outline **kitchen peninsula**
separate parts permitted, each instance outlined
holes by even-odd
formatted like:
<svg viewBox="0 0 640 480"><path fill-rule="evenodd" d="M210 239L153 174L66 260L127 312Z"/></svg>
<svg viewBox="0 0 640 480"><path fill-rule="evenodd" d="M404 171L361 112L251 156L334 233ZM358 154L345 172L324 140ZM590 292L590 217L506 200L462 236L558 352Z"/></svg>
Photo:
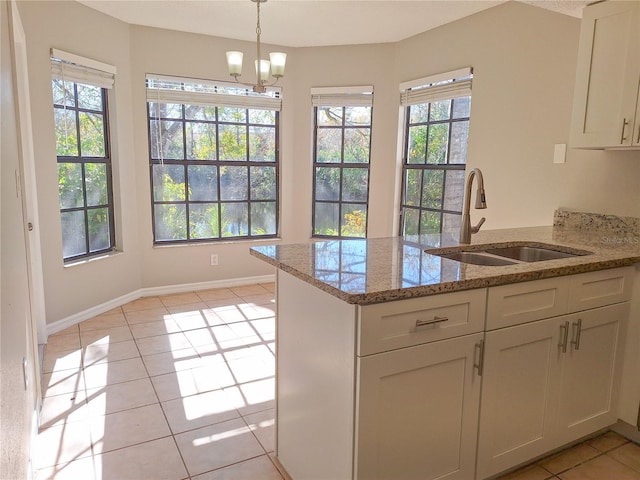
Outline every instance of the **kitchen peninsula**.
<svg viewBox="0 0 640 480"><path fill-rule="evenodd" d="M640 262L640 221L559 211L552 226L478 232L464 249L473 251L498 246L544 246L552 250L577 254L566 258L501 265L478 265L445 258L440 255L461 249L454 236L430 235L420 237L322 241L305 244L252 247L251 254L277 267L277 458L293 479L452 479L465 480L489 478L572 441L608 426L616 422L624 334L627 323L634 263Z"/></svg>

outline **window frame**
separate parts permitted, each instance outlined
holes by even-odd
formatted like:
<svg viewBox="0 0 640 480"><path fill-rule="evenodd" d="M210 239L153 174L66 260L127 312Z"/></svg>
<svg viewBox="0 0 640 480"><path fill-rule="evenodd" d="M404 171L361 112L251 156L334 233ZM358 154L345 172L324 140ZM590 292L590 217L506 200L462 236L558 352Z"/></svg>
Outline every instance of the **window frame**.
<svg viewBox="0 0 640 480"><path fill-rule="evenodd" d="M322 98L313 104L313 128L312 199L311 237L325 239L350 239L367 238L369 222L369 208L371 167L371 154L373 115L372 98L367 99L368 104L364 104L360 101L349 102L349 92L343 95L337 94L335 100L322 103ZM369 132L368 151L368 157L366 162L344 162L346 132L351 129L362 129L367 128ZM343 200L343 175L345 169L361 169L367 171L367 184L366 201ZM341 130L340 162L318 162L318 132L324 129ZM319 200L317 196L318 192L316 178L318 168L329 168L339 170L338 200ZM316 233L316 212L318 204L338 204L338 235L333 235ZM344 214L343 205L361 205L365 207L365 219L364 236L342 235ZM346 125L346 109L355 106L370 108L368 126L354 125ZM342 122L340 126L318 125L318 108L342 108ZM361 87L354 87L355 90L361 90ZM356 93L360 97L363 93ZM370 86L368 91L373 91ZM370 98L373 94L367 94Z"/></svg>
<svg viewBox="0 0 640 480"><path fill-rule="evenodd" d="M454 123L467 122L470 129L471 107L471 83L473 76L473 69L469 68L452 72L435 75L424 79L415 80L401 85L401 101L403 109L403 144L400 192L398 232L400 236L410 236L443 233L444 215L457 215L461 220L464 198L464 190L465 174L463 173L461 186L463 196L460 200L460 211L445 208L445 201L447 190L447 176L450 172L466 172L466 151L464 163L450 163L453 128ZM429 130L432 125L444 125L448 126L445 163L428 163ZM442 191L440 197L439 208L424 206L424 181L426 172L442 171ZM424 126L427 130L426 142L424 146L425 159L424 163L409 163L409 144L411 127ZM409 205L406 198L408 173L412 170L419 171L421 179L420 186L420 201L418 205ZM431 120L431 111L433 104L442 101L450 101L447 119ZM438 232L431 231L423 232L422 215L426 212L432 212L438 216L439 228ZM455 101L463 98L469 98L469 110L467 116L453 117ZM418 211L417 233L405 233L407 211ZM426 121L411 122L411 108L418 105L428 106ZM433 90L433 99L426 101L411 101L407 99L413 94L412 89L417 87L416 95L429 99L429 89ZM468 128L466 142L468 143L469 130Z"/></svg>
<svg viewBox="0 0 640 480"><path fill-rule="evenodd" d="M73 111L75 119L74 126L76 137L76 146L78 155L74 156L66 155L56 155L56 165L67 163L81 164L81 176L83 205L79 207L72 207L64 208L59 205L61 225L62 225L62 214L77 211L83 211L85 242L85 253L64 257L64 234L62 238L63 244L63 262L67 264L104 255L116 250L114 194L113 196L113 180L111 150L110 123L108 103L108 89L88 82L83 82L64 78L61 82L72 82L74 106L66 105L66 99L64 105L54 104L55 100L51 101L53 105L54 119L56 110ZM81 141L80 113L102 114L103 122L104 157L82 156ZM106 176L107 203L96 205L87 206L86 164L105 164ZM106 208L108 213L109 243L108 247L103 248L92 251L90 245L90 236L89 211ZM78 84L101 88L102 109L98 110L80 107L78 99ZM52 83L57 79L52 78ZM58 183L60 178L58 173Z"/></svg>
<svg viewBox="0 0 640 480"><path fill-rule="evenodd" d="M280 234L281 201L280 194L280 109L275 107L274 98L279 101L280 90L261 99L254 94L244 97L238 95L239 104L235 105L216 104L216 91L219 86L222 93L228 87L239 89L238 85L197 79L148 75L146 81L157 81L182 82L182 90L152 92L147 85L147 117L149 164L150 198L153 242L154 246L251 241L278 238ZM152 121L160 122L164 121L179 122L182 135L182 159L154 158L152 144ZM178 165L183 168L185 191L183 200L156 200L154 189L154 165ZM215 160L188 159L187 123L215 125L216 149ZM156 227L156 205L184 205L185 239L160 239ZM189 195L189 166L209 166L215 168L217 197L216 201L208 200L190 200ZM220 160L220 127L225 125L245 127L246 147L244 160ZM189 214L193 205L215 204L217 211L217 230L218 236L194 238ZM246 169L247 183L246 199L238 200L222 200L220 167L242 167ZM222 205L235 203L247 205L247 234L223 236ZM268 128L274 130L274 161L250 160L251 128ZM273 199L252 199L251 172L253 167L271 167L275 170ZM274 205L274 232L266 234L252 234L252 205L269 203ZM163 104L180 105L181 114L179 118L156 115L152 116L151 104ZM191 119L186 115L187 108L193 106L215 108L215 119ZM244 111L244 122L220 120L219 108L236 108ZM273 113L274 119L273 124L251 123L250 118L250 110L265 110ZM204 85L204 91L187 91L185 86ZM258 102L253 107L248 103L241 104L245 100L249 103L253 100ZM189 101L188 95L195 97L195 101ZM158 97L154 99L154 93L158 93Z"/></svg>

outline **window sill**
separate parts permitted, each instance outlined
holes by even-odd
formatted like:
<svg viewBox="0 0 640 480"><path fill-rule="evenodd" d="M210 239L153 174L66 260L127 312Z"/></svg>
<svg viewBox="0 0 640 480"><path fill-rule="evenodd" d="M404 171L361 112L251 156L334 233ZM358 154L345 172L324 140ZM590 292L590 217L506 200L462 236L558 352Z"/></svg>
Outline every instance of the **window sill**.
<svg viewBox="0 0 640 480"><path fill-rule="evenodd" d="M223 240L208 242L193 242L171 243L157 243L152 245L154 249L158 248L159 249L181 247L195 247L200 246L207 247L224 245L251 244L261 244L275 242L282 242L282 237L269 237L271 238L257 239L241 239L223 241Z"/></svg>
<svg viewBox="0 0 640 480"><path fill-rule="evenodd" d="M101 261L122 255L124 252L117 250L113 250L113 251L92 257L88 258L84 258L66 263L63 265L65 269L67 268L78 267L76 266L91 264L95 262Z"/></svg>

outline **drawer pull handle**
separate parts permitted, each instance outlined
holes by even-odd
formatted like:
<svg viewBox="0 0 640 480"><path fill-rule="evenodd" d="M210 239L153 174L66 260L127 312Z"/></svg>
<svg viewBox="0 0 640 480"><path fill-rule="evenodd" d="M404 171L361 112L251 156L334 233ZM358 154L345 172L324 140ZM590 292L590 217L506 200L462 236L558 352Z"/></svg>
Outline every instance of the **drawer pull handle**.
<svg viewBox="0 0 640 480"><path fill-rule="evenodd" d="M566 353L567 349L568 338L569 326L569 321L565 321L560 327L561 334L560 335L560 342L557 346L561 349L562 353Z"/></svg>
<svg viewBox="0 0 640 480"><path fill-rule="evenodd" d="M577 322L572 323L573 331L573 338L570 344L574 345L576 351L579 350L580 346L581 333L582 325L582 319L578 319Z"/></svg>
<svg viewBox="0 0 640 480"><path fill-rule="evenodd" d="M426 327L429 326L434 325L448 321L450 319L447 317L443 317L433 316L435 317L431 320L416 320L415 328L416 330L422 327Z"/></svg>

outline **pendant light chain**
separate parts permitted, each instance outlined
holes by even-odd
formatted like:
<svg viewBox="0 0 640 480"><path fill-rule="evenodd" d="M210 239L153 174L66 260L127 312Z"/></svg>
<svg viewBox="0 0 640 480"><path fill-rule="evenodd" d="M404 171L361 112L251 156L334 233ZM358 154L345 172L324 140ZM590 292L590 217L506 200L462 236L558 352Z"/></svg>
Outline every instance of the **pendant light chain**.
<svg viewBox="0 0 640 480"><path fill-rule="evenodd" d="M256 0L257 8L257 24L256 28L257 42L257 83L261 88L263 84L262 75L262 71L261 48L261 36L260 13L260 6L261 0Z"/></svg>

